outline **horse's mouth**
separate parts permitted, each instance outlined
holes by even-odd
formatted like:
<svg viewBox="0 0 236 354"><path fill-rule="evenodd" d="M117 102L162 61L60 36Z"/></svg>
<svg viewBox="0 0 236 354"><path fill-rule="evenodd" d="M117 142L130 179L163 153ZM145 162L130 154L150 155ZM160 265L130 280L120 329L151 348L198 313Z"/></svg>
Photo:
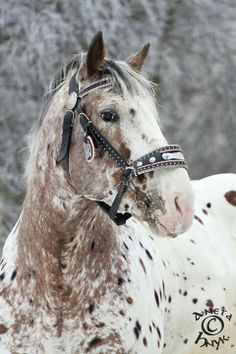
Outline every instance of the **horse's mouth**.
<svg viewBox="0 0 236 354"><path fill-rule="evenodd" d="M134 215L142 221L146 222L152 231L153 233L160 234L164 236L168 236L174 238L178 235L175 233L169 230L168 229L164 224L160 222L159 217L164 214L166 213L165 208L165 204L162 198L161 199L160 195L155 203L151 198L147 198L148 202L148 203L143 200L137 200L133 208L132 213Z"/></svg>

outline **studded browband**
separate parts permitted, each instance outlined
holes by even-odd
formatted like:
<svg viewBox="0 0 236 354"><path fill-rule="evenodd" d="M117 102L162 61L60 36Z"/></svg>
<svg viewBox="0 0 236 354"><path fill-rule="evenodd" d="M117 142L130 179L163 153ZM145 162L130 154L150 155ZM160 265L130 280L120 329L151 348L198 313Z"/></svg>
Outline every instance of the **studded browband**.
<svg viewBox="0 0 236 354"><path fill-rule="evenodd" d="M80 90L76 80L76 72L72 77L69 84L69 97L67 103L67 110L64 117L62 132L62 141L60 154L57 159L57 163L62 163L65 170L69 173L69 155L72 131L74 123L75 112L77 112L80 123L84 131L84 137L85 151L90 148L89 141L96 148L102 148L109 156L122 170L122 174L120 183L117 194L111 206L106 203L98 200L97 203L109 216L117 225L123 225L132 215L129 213L118 213L118 209L120 205L123 196L127 189L130 180L139 175L161 168L169 168L182 167L187 169L187 163L184 158L181 148L177 145L168 145L155 150L145 155L134 161L127 161L107 140L94 125L84 112L81 103L81 99L95 89L107 87L112 85L111 81L107 78L102 79L91 84Z"/></svg>

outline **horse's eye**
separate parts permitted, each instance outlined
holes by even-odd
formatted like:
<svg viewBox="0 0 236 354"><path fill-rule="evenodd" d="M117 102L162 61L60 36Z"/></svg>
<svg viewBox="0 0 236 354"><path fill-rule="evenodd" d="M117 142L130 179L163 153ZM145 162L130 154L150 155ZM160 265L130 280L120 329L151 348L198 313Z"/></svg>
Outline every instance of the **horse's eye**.
<svg viewBox="0 0 236 354"><path fill-rule="evenodd" d="M114 122L118 120L119 118L119 116L117 112L108 110L105 110L100 113L101 118L106 122Z"/></svg>

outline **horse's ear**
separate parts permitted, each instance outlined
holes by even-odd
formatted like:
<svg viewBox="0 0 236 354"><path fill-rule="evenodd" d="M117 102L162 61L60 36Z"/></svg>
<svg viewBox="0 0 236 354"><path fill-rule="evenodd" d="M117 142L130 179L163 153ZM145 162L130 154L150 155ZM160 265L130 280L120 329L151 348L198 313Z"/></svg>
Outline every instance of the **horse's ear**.
<svg viewBox="0 0 236 354"><path fill-rule="evenodd" d="M105 56L105 46L103 41L102 32L100 31L96 33L96 34L92 40L89 47L86 57L86 61L87 73L88 77L90 77L94 75L99 69L103 63Z"/></svg>
<svg viewBox="0 0 236 354"><path fill-rule="evenodd" d="M126 61L134 70L140 71L147 56L149 51L150 45L150 43L146 43L140 50L133 55L127 58Z"/></svg>

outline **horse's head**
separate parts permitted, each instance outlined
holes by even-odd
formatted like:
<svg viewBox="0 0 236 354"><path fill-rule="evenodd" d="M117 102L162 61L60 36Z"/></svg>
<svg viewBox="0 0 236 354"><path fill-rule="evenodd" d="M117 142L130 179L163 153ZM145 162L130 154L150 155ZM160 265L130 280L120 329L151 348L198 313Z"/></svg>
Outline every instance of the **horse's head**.
<svg viewBox="0 0 236 354"><path fill-rule="evenodd" d="M193 195L187 171L181 165L182 153L174 150L174 160L171 150L166 150L167 161L159 161L161 166L167 167L173 162L172 168L153 168L153 162L159 158L161 147L168 145L160 129L158 119L158 113L153 92L153 85L139 72L149 49L149 45L145 45L142 49L125 61L116 61L105 58L105 48L100 31L91 42L88 52L80 57L79 64L70 68L65 87L67 94L67 108L74 110L69 118L69 126L73 120L71 144L67 138L70 134L64 119L64 129L62 141L63 147L58 162L70 162L65 169L65 175L75 187L79 195L90 200L104 202L105 208L112 204L117 194L124 171L130 170L129 176L125 178L124 188L116 206L121 213L127 212L137 216L148 223L152 229L159 230L161 234L170 235L182 233L190 226L193 216ZM146 166L143 173L137 173L137 167ZM119 161L120 155L123 160L127 162L128 168ZM140 161L138 159L154 151L155 152ZM57 168L62 170L62 163L58 163ZM171 156L169 164L167 156ZM80 114L82 108L84 114Z"/></svg>

